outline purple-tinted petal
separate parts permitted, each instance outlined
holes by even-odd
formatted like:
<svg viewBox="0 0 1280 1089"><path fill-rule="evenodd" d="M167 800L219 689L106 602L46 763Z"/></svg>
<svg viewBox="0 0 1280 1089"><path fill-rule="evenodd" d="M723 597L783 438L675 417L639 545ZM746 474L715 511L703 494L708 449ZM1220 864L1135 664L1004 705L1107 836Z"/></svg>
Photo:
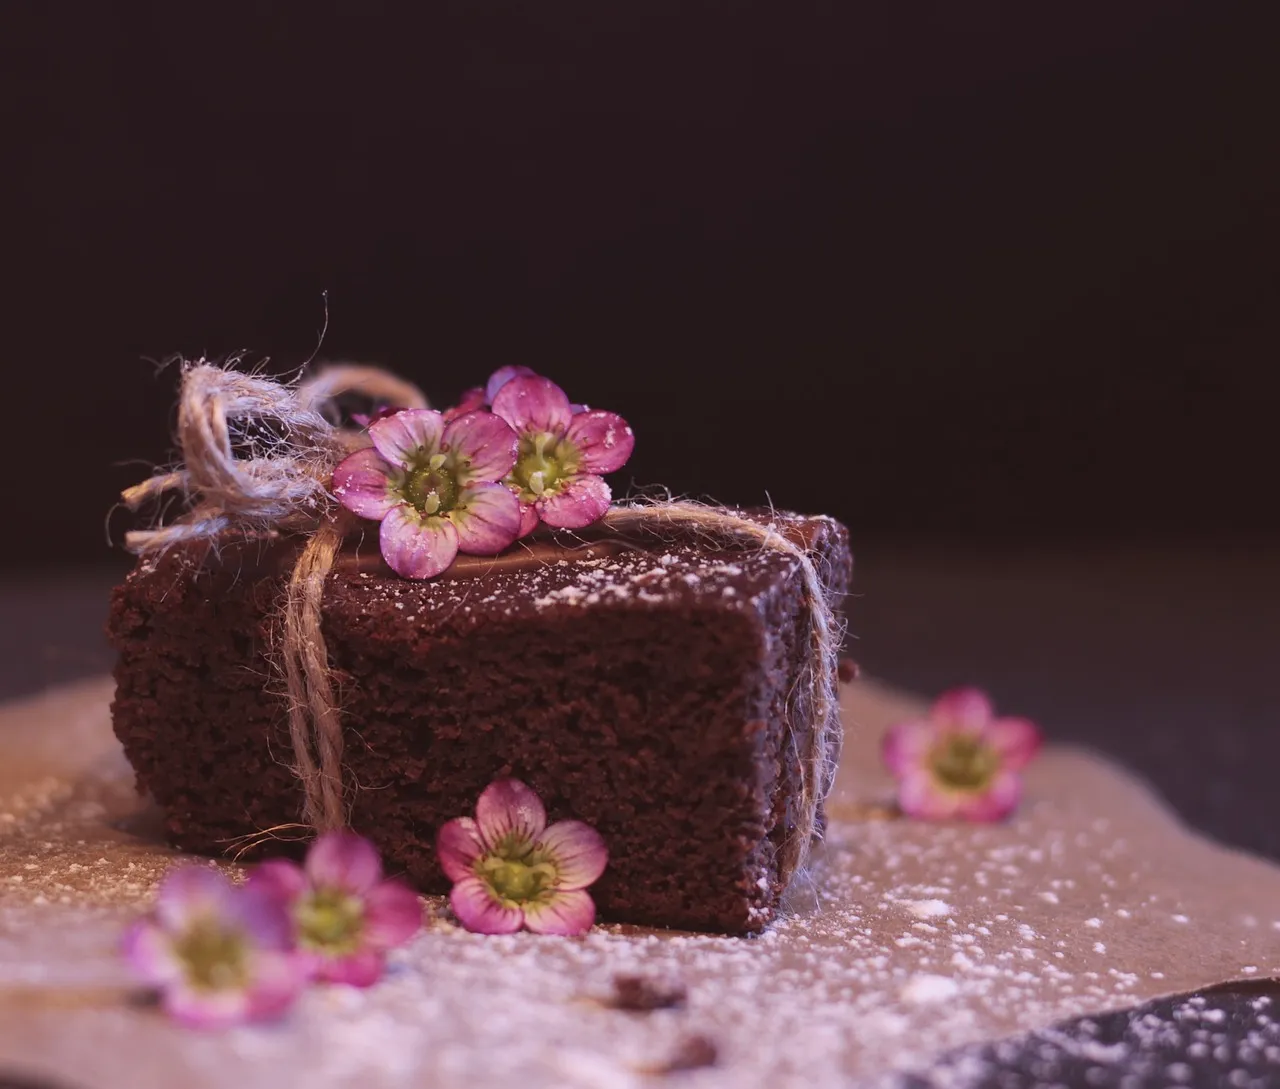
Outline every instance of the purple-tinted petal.
<svg viewBox="0 0 1280 1089"><path fill-rule="evenodd" d="M534 531L538 526L540 519L535 505L521 503L521 520L517 539L523 538Z"/></svg>
<svg viewBox="0 0 1280 1089"><path fill-rule="evenodd" d="M593 410L574 415L565 435L565 440L575 446L579 452L581 472L601 474L615 471L625 464L634 449L634 433L623 418L612 412Z"/></svg>
<svg viewBox="0 0 1280 1089"><path fill-rule="evenodd" d="M473 874L474 864L487 850L475 821L467 817L452 819L442 826L437 834L436 847L442 869L451 881L458 881Z"/></svg>
<svg viewBox="0 0 1280 1089"><path fill-rule="evenodd" d="M992 706L985 693L975 687L953 689L941 695L934 704L931 714L936 724L944 729L966 732L980 732L986 728L992 716Z"/></svg>
<svg viewBox="0 0 1280 1089"><path fill-rule="evenodd" d="M955 817L959 797L939 785L930 773L924 770L913 770L898 782L897 798L898 804L905 816L920 820L947 820Z"/></svg>
<svg viewBox="0 0 1280 1089"><path fill-rule="evenodd" d="M236 891L226 878L219 872L206 867L188 864L179 866L169 871L159 887L155 907L155 915L160 927L171 932L184 929L192 920L210 915L221 916L232 910Z"/></svg>
<svg viewBox="0 0 1280 1089"><path fill-rule="evenodd" d="M570 820L554 824L540 837L539 844L548 854L559 876L555 886L561 890L583 889L597 880L604 871L608 860L608 852L603 839L595 829L583 822Z"/></svg>
<svg viewBox="0 0 1280 1089"><path fill-rule="evenodd" d="M464 485L474 481L498 481L510 471L516 460L518 441L516 434L505 420L488 411L475 411L456 418L446 426L442 439L443 447L454 453L456 460L456 477L459 484Z"/></svg>
<svg viewBox="0 0 1280 1089"><path fill-rule="evenodd" d="M980 793L960 797L955 807L955 815L962 819L975 822L993 822L1003 820L1016 809L1021 795L1021 780L1014 772L1004 772L997 775L986 790Z"/></svg>
<svg viewBox="0 0 1280 1089"><path fill-rule="evenodd" d="M521 929L524 921L523 913L519 907L506 907L491 895L487 885L476 877L467 877L455 884L450 894L450 905L462 926L472 932L486 934L500 934L513 933Z"/></svg>
<svg viewBox="0 0 1280 1089"><path fill-rule="evenodd" d="M316 839L309 849L305 861L306 874L314 888L338 889L361 897L378 885L382 878L382 864L378 851L368 839L351 832L339 831L325 833Z"/></svg>
<svg viewBox="0 0 1280 1089"><path fill-rule="evenodd" d="M291 950L295 943L295 928L290 904L280 899L272 890L262 886L250 887L238 887L231 909L222 917L228 925L241 931L257 950Z"/></svg>
<svg viewBox="0 0 1280 1089"><path fill-rule="evenodd" d="M496 555L516 540L521 525L521 507L518 497L501 483L473 483L462 489L458 497L457 505L448 515L457 533L459 551L474 555Z"/></svg>
<svg viewBox="0 0 1280 1089"><path fill-rule="evenodd" d="M185 982L181 982L165 989L162 996L162 1006L173 1019L185 1027L196 1029L220 1029L230 1027L249 1020L251 1001L249 989L245 988L211 990L204 988L196 988Z"/></svg>
<svg viewBox="0 0 1280 1089"><path fill-rule="evenodd" d="M1007 717L993 720L988 726L984 734L985 741L1000 755L1002 768L1015 771L1024 767L1034 758L1042 743L1041 733L1035 725L1024 718Z"/></svg>
<svg viewBox="0 0 1280 1089"><path fill-rule="evenodd" d="M526 927L531 931L539 934L568 936L582 934L591 928L595 918L595 905L589 894L581 890L555 892L548 899L524 905L524 919Z"/></svg>
<svg viewBox="0 0 1280 1089"><path fill-rule="evenodd" d="M484 403L491 404L500 390L514 378L523 377L534 377L536 372L526 366L518 365L507 365L495 370L489 379L483 392Z"/></svg>
<svg viewBox="0 0 1280 1089"><path fill-rule="evenodd" d="M314 966L313 978L320 981L363 988L371 986L381 978L385 968L385 954L379 950L364 949L346 956L329 958L320 958Z"/></svg>
<svg viewBox="0 0 1280 1089"><path fill-rule="evenodd" d="M445 427L444 416L439 412L428 409L410 409L374 422L369 428L368 434L377 452L391 465L402 467L423 455L430 455L439 451Z"/></svg>
<svg viewBox="0 0 1280 1089"><path fill-rule="evenodd" d="M572 419L569 401L561 389L548 379L538 376L513 378L499 390L493 401L492 411L505 420L518 432L562 434Z"/></svg>
<svg viewBox="0 0 1280 1089"><path fill-rule="evenodd" d="M453 561L458 551L458 532L450 520L439 517L424 517L406 503L392 509L382 521L380 531L380 549L385 562L398 574L406 578L419 579L429 578L447 569Z"/></svg>
<svg viewBox="0 0 1280 1089"><path fill-rule="evenodd" d="M920 767L924 762L937 735L934 725L927 721L916 720L896 723L887 730L882 741L882 758L887 769L896 777L901 777Z"/></svg>
<svg viewBox="0 0 1280 1089"><path fill-rule="evenodd" d="M487 403L484 389L480 387L473 387L464 391L456 405L445 410L443 414L446 421L450 421L467 413L484 408Z"/></svg>
<svg viewBox="0 0 1280 1089"><path fill-rule="evenodd" d="M309 978L305 965L294 953L270 952L256 955L253 969L253 978L248 988L246 1018L251 1021L269 1020L279 1016L294 1004Z"/></svg>
<svg viewBox="0 0 1280 1089"><path fill-rule="evenodd" d="M393 507L403 501L391 491L390 468L374 448L363 448L351 454L334 468L332 485L334 494L343 507L364 518L379 520Z"/></svg>
<svg viewBox="0 0 1280 1089"><path fill-rule="evenodd" d="M292 861L285 859L272 859L255 866L249 873L245 888L261 890L288 905L292 905L308 889L308 880L302 868Z"/></svg>
<svg viewBox="0 0 1280 1089"><path fill-rule="evenodd" d="M582 528L599 520L609 509L611 494L609 487L600 477L592 475L579 475L566 482L555 495L540 498L536 505L541 519L549 525L557 528L574 529Z"/></svg>
<svg viewBox="0 0 1280 1089"><path fill-rule="evenodd" d="M367 946L374 949L389 949L403 944L411 939L421 928L423 917L422 903L416 891L399 881L391 880L380 884L365 897L365 910L362 935Z"/></svg>
<svg viewBox="0 0 1280 1089"><path fill-rule="evenodd" d="M154 986L165 986L183 977L183 967L181 961L175 956L171 940L152 920L144 919L135 923L126 931L121 943L121 953L134 971L142 981Z"/></svg>
<svg viewBox="0 0 1280 1089"><path fill-rule="evenodd" d="M493 781L480 795L476 808L476 826L486 846L492 850L510 836L531 844L541 836L546 827L545 809L538 795L524 783L514 779Z"/></svg>

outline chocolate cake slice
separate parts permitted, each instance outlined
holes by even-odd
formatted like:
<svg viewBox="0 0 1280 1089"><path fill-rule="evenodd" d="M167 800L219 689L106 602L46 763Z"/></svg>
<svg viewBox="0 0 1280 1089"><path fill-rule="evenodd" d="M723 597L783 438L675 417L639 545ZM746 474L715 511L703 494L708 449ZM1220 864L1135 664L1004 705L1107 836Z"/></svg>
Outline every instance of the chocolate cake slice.
<svg viewBox="0 0 1280 1089"><path fill-rule="evenodd" d="M343 712L352 827L375 842L389 863L428 892L448 890L433 849L437 827L473 810L477 795L496 777L522 778L542 796L551 819L578 818L598 828L610 850L609 868L591 891L604 919L742 934L759 929L773 916L788 875L779 872L778 848L789 832L801 772L786 738L788 702L808 655L807 612L795 558L777 550L710 548L692 539L548 536L491 559L462 558L441 578L423 582L400 579L382 565L375 540L351 541L325 585L322 625ZM156 799L176 846L224 855L239 837L297 822L303 797L293 772L282 688L271 661L273 626L297 541L183 545L140 563L113 595L108 632L119 653L113 725L137 774L138 788ZM832 519L780 516L786 535L804 541L820 561L835 599L847 591L851 565L845 529ZM288 847L268 838L266 852Z"/></svg>

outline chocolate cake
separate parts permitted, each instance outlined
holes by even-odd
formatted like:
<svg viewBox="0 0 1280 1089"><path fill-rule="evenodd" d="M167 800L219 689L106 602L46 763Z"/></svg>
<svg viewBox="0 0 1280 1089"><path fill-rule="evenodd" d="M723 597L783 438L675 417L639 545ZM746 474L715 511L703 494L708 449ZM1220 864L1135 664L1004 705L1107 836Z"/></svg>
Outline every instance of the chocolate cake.
<svg viewBox="0 0 1280 1089"><path fill-rule="evenodd" d="M346 725L344 760L351 792L351 825L378 845L390 865L430 893L448 890L432 845L439 825L472 811L478 794L496 777L519 777L541 794L552 820L574 817L598 828L610 849L609 867L591 892L604 919L734 933L757 931L773 916L788 875L779 872L778 849L788 833L800 771L785 732L787 705L808 654L806 609L795 558L776 550L709 548L693 539L546 536L492 559L461 558L441 578L415 583L386 570L371 539L350 541L325 585L323 631ZM159 803L171 841L188 850L224 856L245 835L296 824L302 803L271 649L277 610L298 541L186 544L142 561L113 595L108 632L118 652L113 724L144 790ZM783 516L785 533L803 540L821 562L833 599L847 591L851 565L845 529L831 519ZM268 838L258 850L287 850L287 843Z"/></svg>

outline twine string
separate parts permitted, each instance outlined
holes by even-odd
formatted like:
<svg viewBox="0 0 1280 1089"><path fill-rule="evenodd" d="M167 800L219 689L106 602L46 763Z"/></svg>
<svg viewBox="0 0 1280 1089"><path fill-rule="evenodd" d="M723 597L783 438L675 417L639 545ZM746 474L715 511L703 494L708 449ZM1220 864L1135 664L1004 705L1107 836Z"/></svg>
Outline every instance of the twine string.
<svg viewBox="0 0 1280 1089"><path fill-rule="evenodd" d="M324 583L352 520L333 500L328 488L336 462L367 440L328 421L323 412L334 397L352 391L374 400L409 407L427 407L427 400L418 388L378 368L349 364L328 366L301 383L286 383L198 361L184 365L176 431L183 465L126 490L121 497L131 511L172 491L181 491L191 508L172 524L125 534L126 548L141 554L161 552L179 543L197 540L216 542L224 533L269 534L295 532L309 534L290 575L280 613L276 665L284 676L294 769L303 789L303 820L318 832L341 828L347 823L342 768L343 734L322 628ZM237 457L237 443L253 451L250 457Z"/></svg>
<svg viewBox="0 0 1280 1089"><path fill-rule="evenodd" d="M817 833L820 806L832 787L843 738L838 699L838 664L843 635L828 587L812 552L782 534L775 525L744 517L728 510L685 500L672 500L613 507L603 518L604 524L621 531L664 524L687 527L701 534L736 537L785 554L796 561L804 592L809 646L799 679L788 700L786 736L800 771L800 786L791 817L791 826L782 843L779 864L783 878L804 868ZM814 724L807 729L804 724L811 715Z"/></svg>

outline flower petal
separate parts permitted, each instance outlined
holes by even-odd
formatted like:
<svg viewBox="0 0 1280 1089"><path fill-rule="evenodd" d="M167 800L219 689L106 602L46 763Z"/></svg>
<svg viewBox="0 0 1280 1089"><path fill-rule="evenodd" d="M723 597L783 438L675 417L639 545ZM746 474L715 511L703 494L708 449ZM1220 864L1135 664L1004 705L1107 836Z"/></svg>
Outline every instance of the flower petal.
<svg viewBox="0 0 1280 1089"><path fill-rule="evenodd" d="M381 883L365 897L363 938L369 948L386 950L406 943L421 929L423 918L423 906L417 892L398 880L389 880Z"/></svg>
<svg viewBox="0 0 1280 1089"><path fill-rule="evenodd" d="M333 493L342 506L363 518L379 520L393 507L403 501L391 489L391 469L375 449L366 447L349 455L334 468L332 482Z"/></svg>
<svg viewBox="0 0 1280 1089"><path fill-rule="evenodd" d="M511 379L497 393L492 402L492 411L504 419L518 432L548 432L558 435L563 434L573 417L567 396L556 384L541 376L525 376Z"/></svg>
<svg viewBox="0 0 1280 1089"><path fill-rule="evenodd" d="M476 411L457 417L446 426L442 439L442 448L451 451L457 459L456 470L457 481L461 486L473 481L498 481L510 471L516 461L518 438L508 423L491 412Z"/></svg>
<svg viewBox="0 0 1280 1089"><path fill-rule="evenodd" d="M493 781L480 795L476 808L476 826L487 848L494 851L507 837L515 837L530 844L539 839L546 827L546 811L538 795L523 782L513 779Z"/></svg>
<svg viewBox="0 0 1280 1089"><path fill-rule="evenodd" d="M385 953L379 950L364 949L346 956L317 958L313 966L313 978L320 981L363 988L371 986L381 978L385 968Z"/></svg>
<svg viewBox="0 0 1280 1089"><path fill-rule="evenodd" d="M948 820L956 815L959 799L955 794L940 787L928 771L922 769L913 771L902 778L898 783L897 798L898 804L904 814L912 819L925 820Z"/></svg>
<svg viewBox="0 0 1280 1089"><path fill-rule="evenodd" d="M953 689L942 694L933 705L931 714L936 724L942 728L968 732L979 732L985 729L990 721L993 711L990 701L986 694L977 688L967 687Z"/></svg>
<svg viewBox="0 0 1280 1089"><path fill-rule="evenodd" d="M484 387L472 387L463 392L456 405L444 410L443 415L446 421L450 421L467 413L484 408L487 403Z"/></svg>
<svg viewBox="0 0 1280 1089"><path fill-rule="evenodd" d="M467 485L459 494L457 506L448 514L457 534L458 551L474 555L495 555L513 543L517 538L521 523L521 507L518 497L501 483L478 482Z"/></svg>
<svg viewBox="0 0 1280 1089"><path fill-rule="evenodd" d="M302 868L292 861L285 859L271 859L257 865L249 873L245 888L260 890L287 905L291 905L307 891L308 883L306 875Z"/></svg>
<svg viewBox="0 0 1280 1089"><path fill-rule="evenodd" d="M618 470L629 459L634 447L634 435L631 428L622 417L608 411L592 410L575 414L565 434L565 440L573 444L579 451L581 471L602 474Z"/></svg>
<svg viewBox="0 0 1280 1089"><path fill-rule="evenodd" d="M453 561L458 551L458 531L449 519L437 517L424 517L407 504L402 504L388 513L381 523L380 534L380 550L385 561L398 574L406 578L419 579L429 578L447 569Z"/></svg>
<svg viewBox="0 0 1280 1089"><path fill-rule="evenodd" d="M985 740L1001 757L1002 768L1013 771L1019 770L1027 765L1035 756L1042 744L1042 736L1036 725L1024 718L1008 717L994 720L988 726L984 734Z"/></svg>
<svg viewBox="0 0 1280 1089"><path fill-rule="evenodd" d="M338 889L361 897L378 885L382 878L382 864L378 851L370 841L352 832L340 831L326 833L318 837L308 850L305 862L305 871L313 887Z"/></svg>
<svg viewBox="0 0 1280 1089"><path fill-rule="evenodd" d="M173 932L183 930L195 919L212 915L221 917L234 909L235 890L228 880L216 870L192 864L185 864L174 868L167 873L158 890L154 914L162 929Z"/></svg>
<svg viewBox="0 0 1280 1089"><path fill-rule="evenodd" d="M521 503L521 521L517 540L533 532L538 526L540 519L535 505Z"/></svg>
<svg viewBox="0 0 1280 1089"><path fill-rule="evenodd" d="M1004 772L997 775L986 790L981 793L960 797L957 802L955 815L962 819L975 822L996 822L1004 819L1016 809L1021 796L1021 781L1018 775L1012 772Z"/></svg>
<svg viewBox="0 0 1280 1089"><path fill-rule="evenodd" d="M420 451L428 456L439 451L445 427L444 416L439 412L428 409L409 409L376 421L370 425L368 433L374 447L384 460L395 466L402 467L421 457Z"/></svg>
<svg viewBox="0 0 1280 1089"><path fill-rule="evenodd" d="M539 839L539 844L547 853L558 874L556 887L561 890L583 889L597 880L607 867L608 853L604 840L595 829L581 821L571 820L554 823Z"/></svg>
<svg viewBox="0 0 1280 1089"><path fill-rule="evenodd" d="M276 1018L294 1004L309 978L305 965L293 952L265 952L255 956L252 979L247 994L246 1018L252 1022Z"/></svg>
<svg viewBox="0 0 1280 1089"><path fill-rule="evenodd" d="M540 902L526 904L524 908L525 924L530 931L541 934L569 936L585 933L593 925L595 917L595 905L589 894L582 890L558 891Z"/></svg>
<svg viewBox="0 0 1280 1089"><path fill-rule="evenodd" d="M491 404L499 391L511 380L518 377L534 377L537 373L526 366L520 365L507 365L497 369L489 378L483 393L485 403Z"/></svg>
<svg viewBox="0 0 1280 1089"><path fill-rule="evenodd" d="M121 942L121 953L141 980L153 986L164 986L183 978L183 965L174 952L171 940L151 919L142 919L128 928Z"/></svg>
<svg viewBox="0 0 1280 1089"><path fill-rule="evenodd" d="M936 729L930 721L915 720L896 723L887 730L882 740L882 758L887 769L896 777L903 777L922 766L937 735Z"/></svg>
<svg viewBox="0 0 1280 1089"><path fill-rule="evenodd" d="M261 886L244 886L237 889L231 909L223 917L227 925L235 927L248 937L256 949L263 951L291 951L295 943L295 927L290 905L279 898L273 891Z"/></svg>
<svg viewBox="0 0 1280 1089"><path fill-rule="evenodd" d="M585 527L600 519L609 509L611 494L609 487L598 475L578 475L566 482L555 495L540 498L536 504L541 519L549 525L557 528L576 529Z"/></svg>
<svg viewBox="0 0 1280 1089"><path fill-rule="evenodd" d="M514 933L522 928L524 921L523 913L519 907L508 907L494 899L485 883L472 875L455 884L450 894L450 904L461 925L471 932L486 934L499 934Z"/></svg>
<svg viewBox="0 0 1280 1089"><path fill-rule="evenodd" d="M474 873L474 862L488 851L475 821L467 816L448 821L438 830L436 842L437 853L442 869L451 881L458 881Z"/></svg>
<svg viewBox="0 0 1280 1089"><path fill-rule="evenodd" d="M218 1029L232 1026L249 1019L251 1001L248 989L242 988L213 990L192 987L184 981L164 989L162 1000L163 1009L179 1024L192 1029Z"/></svg>

